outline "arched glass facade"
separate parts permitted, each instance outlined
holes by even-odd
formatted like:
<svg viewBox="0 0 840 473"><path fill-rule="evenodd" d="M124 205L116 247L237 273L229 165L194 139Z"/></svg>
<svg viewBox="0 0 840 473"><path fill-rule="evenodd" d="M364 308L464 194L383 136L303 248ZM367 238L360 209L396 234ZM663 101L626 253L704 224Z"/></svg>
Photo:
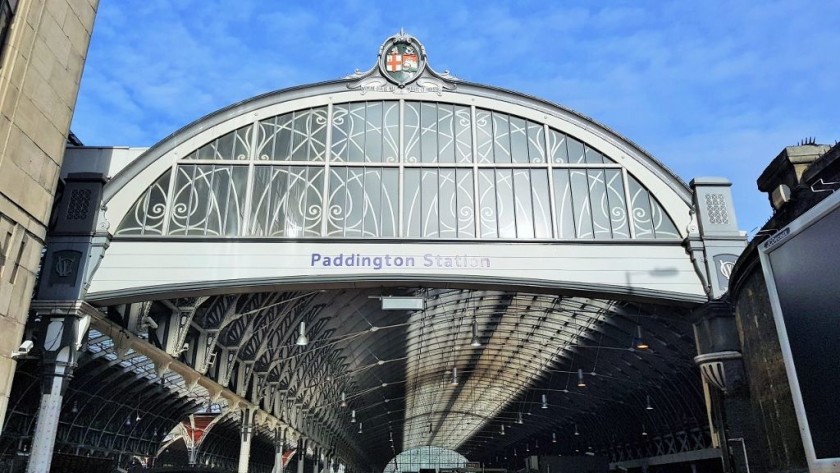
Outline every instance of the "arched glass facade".
<svg viewBox="0 0 840 473"><path fill-rule="evenodd" d="M452 450L433 446L423 446L400 453L389 462L384 469L382 473L387 473L418 472L422 469L433 469L439 471L446 469L464 468L468 460L462 455Z"/></svg>
<svg viewBox="0 0 840 473"><path fill-rule="evenodd" d="M167 236L318 238L521 239L548 240L598 239L678 239L680 234L653 195L618 163L590 145L546 125L485 108L437 102L394 100L342 103L294 111L255 122L228 133L185 155L139 197L117 229L116 235Z"/></svg>

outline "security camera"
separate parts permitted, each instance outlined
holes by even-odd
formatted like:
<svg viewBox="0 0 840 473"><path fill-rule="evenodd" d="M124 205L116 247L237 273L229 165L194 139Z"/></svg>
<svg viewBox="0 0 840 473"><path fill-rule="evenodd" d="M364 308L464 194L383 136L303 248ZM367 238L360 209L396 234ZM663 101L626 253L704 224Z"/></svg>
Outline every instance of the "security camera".
<svg viewBox="0 0 840 473"><path fill-rule="evenodd" d="M20 346L17 350L11 353L11 358L16 359L26 355L30 353L30 352L34 347L34 343L30 340L25 340Z"/></svg>

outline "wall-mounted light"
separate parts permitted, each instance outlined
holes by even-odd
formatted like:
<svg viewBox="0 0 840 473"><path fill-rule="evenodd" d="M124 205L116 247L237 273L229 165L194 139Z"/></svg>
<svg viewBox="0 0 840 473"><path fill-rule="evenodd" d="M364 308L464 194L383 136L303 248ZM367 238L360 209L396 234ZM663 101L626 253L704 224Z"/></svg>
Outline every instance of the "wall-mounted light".
<svg viewBox="0 0 840 473"><path fill-rule="evenodd" d="M476 322L477 321L473 320L472 325L472 336L470 344L471 347L477 348L482 346L481 342L478 337L477 334L477 329Z"/></svg>
<svg viewBox="0 0 840 473"><path fill-rule="evenodd" d="M644 350L649 348L649 344L644 340L642 333L642 329L640 325L637 325L633 344L636 349Z"/></svg>
<svg viewBox="0 0 840 473"><path fill-rule="evenodd" d="M306 335L305 322L301 321L303 322L300 322L299 331L299 336L297 339L296 344L299 346L304 346L308 345L309 341L308 337Z"/></svg>

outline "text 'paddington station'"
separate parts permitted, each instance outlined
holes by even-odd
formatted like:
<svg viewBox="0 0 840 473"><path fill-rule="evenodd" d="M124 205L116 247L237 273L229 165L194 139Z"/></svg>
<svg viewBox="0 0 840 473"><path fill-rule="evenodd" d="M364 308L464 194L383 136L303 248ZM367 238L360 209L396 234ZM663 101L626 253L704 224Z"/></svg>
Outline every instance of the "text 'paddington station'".
<svg viewBox="0 0 840 473"><path fill-rule="evenodd" d="M421 256L396 256L388 254L382 255L365 255L357 253L347 254L341 253L334 255L326 255L312 252L310 260L310 267L332 267L369 268L375 270L380 270L384 268L412 268L416 267L435 268L491 268L491 262L489 257L480 257L465 255L444 255L427 253Z"/></svg>

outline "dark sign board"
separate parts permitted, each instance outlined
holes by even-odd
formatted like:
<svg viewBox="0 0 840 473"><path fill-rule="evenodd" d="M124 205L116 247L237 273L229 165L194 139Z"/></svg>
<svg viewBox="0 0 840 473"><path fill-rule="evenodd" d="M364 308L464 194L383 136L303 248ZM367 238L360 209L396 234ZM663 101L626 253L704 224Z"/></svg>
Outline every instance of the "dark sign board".
<svg viewBox="0 0 840 473"><path fill-rule="evenodd" d="M760 246L760 256L769 294L806 455L812 472L840 472L840 410L837 405L840 398L840 191L825 199Z"/></svg>

